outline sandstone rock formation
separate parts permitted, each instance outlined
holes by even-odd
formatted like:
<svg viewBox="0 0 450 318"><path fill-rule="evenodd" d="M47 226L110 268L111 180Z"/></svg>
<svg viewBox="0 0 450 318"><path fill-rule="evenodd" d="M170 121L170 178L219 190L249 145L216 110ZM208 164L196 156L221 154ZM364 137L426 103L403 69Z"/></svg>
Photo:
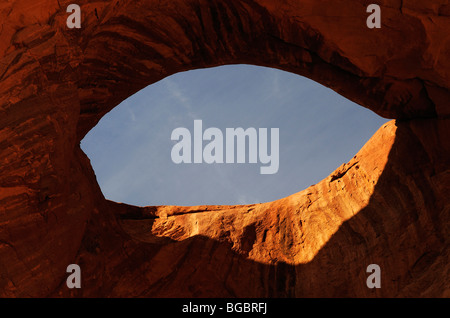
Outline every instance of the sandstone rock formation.
<svg viewBox="0 0 450 318"><path fill-rule="evenodd" d="M449 239L450 141L449 105L450 89L450 6L446 0L422 1L379 1L382 11L382 29L367 29L366 22L368 1L177 0L173 1L130 0L96 1L79 0L83 16L82 29L68 29L66 8L72 0L16 0L0 3L0 276L0 297L97 297L102 296L139 297L212 297L216 296L261 297L450 297ZM105 200L99 188L88 159L79 146L80 139L110 110L136 91L176 72L233 63L244 63L278 68L308 77L387 118L397 119L383 126L353 159L317 185L278 201L248 206L134 207ZM70 291L65 285L67 264L78 263L83 271L83 288ZM380 264L382 275L382 289L368 289L365 285L367 264Z"/></svg>

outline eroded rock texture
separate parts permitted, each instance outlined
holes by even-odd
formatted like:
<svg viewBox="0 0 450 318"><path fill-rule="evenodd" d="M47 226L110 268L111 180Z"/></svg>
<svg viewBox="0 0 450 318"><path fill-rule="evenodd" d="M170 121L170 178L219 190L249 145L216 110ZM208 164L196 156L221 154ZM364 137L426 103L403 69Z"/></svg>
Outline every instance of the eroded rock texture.
<svg viewBox="0 0 450 318"><path fill-rule="evenodd" d="M264 297L375 297L450 297L449 237L450 143L449 102L450 90L450 6L447 1L379 1L382 11L382 29L366 28L366 7L371 1L343 1L199 0L155 1L147 0L79 1L83 16L81 29L68 30L66 8L73 1L39 0L17 0L0 2L0 33L0 297L78 296L169 297L257 296ZM278 201L248 206L150 207L133 207L104 200L88 160L78 143L103 115L136 91L176 72L233 63L245 63L278 68L308 77L387 118L398 119L383 126L354 158L317 185ZM82 267L82 289L70 291L65 285L66 267L73 262ZM382 289L366 288L366 266L373 262L382 268Z"/></svg>

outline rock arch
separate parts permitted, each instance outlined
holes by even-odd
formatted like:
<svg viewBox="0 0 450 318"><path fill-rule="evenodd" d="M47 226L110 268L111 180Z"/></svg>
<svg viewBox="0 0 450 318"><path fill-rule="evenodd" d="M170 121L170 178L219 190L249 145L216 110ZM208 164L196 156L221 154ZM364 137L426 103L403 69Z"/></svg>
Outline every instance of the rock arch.
<svg viewBox="0 0 450 318"><path fill-rule="evenodd" d="M82 12L82 29L66 29L66 8L70 1L17 1L0 5L3 24L0 36L0 296L360 296L449 296L448 257L449 124L450 40L447 36L450 8L446 1L382 3L382 29L369 29L365 26L367 1L280 1L258 0L208 1L204 0L172 1L78 1ZM233 63L244 63L278 68L308 77L387 118L399 120L382 127L353 160L320 183L295 195L266 205L231 207L132 207L106 201L100 192L88 159L79 148L79 142L104 114L139 89L176 72ZM365 285L365 267L374 261L385 269L389 289L369 290ZM66 265L75 262L81 266L84 278L82 290L70 291L64 286ZM189 274L201 267L207 272L221 267L215 276ZM190 222L194 218L201 223L202 232L193 232ZM217 224L218 217L236 226L229 228ZM312 285L311 277L323 277Z"/></svg>

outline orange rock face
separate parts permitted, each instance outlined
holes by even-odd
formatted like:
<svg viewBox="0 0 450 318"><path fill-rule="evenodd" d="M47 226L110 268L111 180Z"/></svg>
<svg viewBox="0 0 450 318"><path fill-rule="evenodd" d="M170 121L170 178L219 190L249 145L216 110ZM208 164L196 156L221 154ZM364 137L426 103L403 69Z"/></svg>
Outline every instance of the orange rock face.
<svg viewBox="0 0 450 318"><path fill-rule="evenodd" d="M450 39L447 35L450 24L450 8L447 1L381 1L382 29L366 28L366 1L208 1L204 0L164 1L78 1L82 11L82 29L68 29L66 8L73 1L17 0L0 4L0 232L0 297L102 297L106 296L135 297L450 297L449 237L450 187ZM291 196L273 202L246 206L135 207L104 200L88 159L78 143L103 115L136 91L176 72L233 63L244 63L274 67L309 77L385 117L396 119L381 127L353 159L320 183ZM70 290L65 285L67 264L79 264L82 270L82 288ZM382 289L369 289L366 285L368 264L379 264L382 275Z"/></svg>

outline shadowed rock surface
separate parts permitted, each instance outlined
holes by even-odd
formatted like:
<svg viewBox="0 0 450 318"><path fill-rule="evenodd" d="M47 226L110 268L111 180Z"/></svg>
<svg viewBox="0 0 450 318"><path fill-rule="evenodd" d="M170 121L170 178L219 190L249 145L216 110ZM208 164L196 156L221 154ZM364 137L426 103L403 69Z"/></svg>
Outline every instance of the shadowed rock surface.
<svg viewBox="0 0 450 318"><path fill-rule="evenodd" d="M450 94L450 6L447 1L381 1L382 29L366 28L366 1L235 1L186 0L182 1L78 1L82 11L82 28L71 30L66 27L68 1L40 0L18 0L0 3L1 26L0 31L0 297L76 296L81 297L186 297L254 296L264 297L450 297L449 234L450 146L449 100ZM278 68L311 78L384 117L398 119L382 126L354 158L323 181L291 196L273 202L246 206L152 207L135 207L108 201L103 197L88 159L79 146L80 140L110 110L135 92L165 77L180 71L235 63L244 63ZM65 285L67 264L78 263L82 269L82 289L70 291ZM382 289L366 288L366 266L373 263L380 265L382 272Z"/></svg>

